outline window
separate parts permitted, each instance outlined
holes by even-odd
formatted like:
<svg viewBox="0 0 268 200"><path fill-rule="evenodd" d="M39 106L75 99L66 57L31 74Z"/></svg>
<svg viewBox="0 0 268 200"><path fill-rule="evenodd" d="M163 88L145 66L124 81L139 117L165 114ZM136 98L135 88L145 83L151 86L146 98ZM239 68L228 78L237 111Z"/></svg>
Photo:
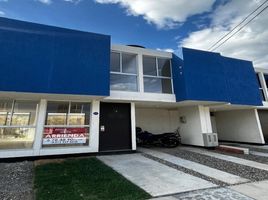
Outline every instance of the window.
<svg viewBox="0 0 268 200"><path fill-rule="evenodd" d="M32 148L34 140L36 124L36 119L38 107L38 103L30 101L18 101L0 100L0 149L15 149Z"/></svg>
<svg viewBox="0 0 268 200"><path fill-rule="evenodd" d="M111 52L111 68L110 66L111 73L110 84L111 90L124 91L138 91L137 76L137 55L135 54L121 53L115 52Z"/></svg>
<svg viewBox="0 0 268 200"><path fill-rule="evenodd" d="M170 59L163 58L159 58L148 56L143 56L143 64L144 84L144 90L145 92L158 93L166 93L171 94L173 93L172 89L171 68Z"/></svg>
<svg viewBox="0 0 268 200"><path fill-rule="evenodd" d="M262 101L265 101L264 93L263 89L261 85L260 79L258 73L256 73L256 77L258 82L259 89Z"/></svg>
<svg viewBox="0 0 268 200"><path fill-rule="evenodd" d="M73 146L87 146L89 143L89 135L90 113L90 103L70 102L48 102L47 107L46 120L44 129L43 140L43 147L52 147Z"/></svg>

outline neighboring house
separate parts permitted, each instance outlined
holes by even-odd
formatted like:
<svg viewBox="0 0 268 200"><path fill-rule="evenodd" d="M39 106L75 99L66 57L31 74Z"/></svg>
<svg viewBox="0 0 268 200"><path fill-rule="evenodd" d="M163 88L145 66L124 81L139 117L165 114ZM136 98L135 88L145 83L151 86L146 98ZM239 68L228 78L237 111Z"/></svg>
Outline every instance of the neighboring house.
<svg viewBox="0 0 268 200"><path fill-rule="evenodd" d="M251 62L222 56L220 54L184 48L183 53L183 60L171 53L133 46L115 45L110 46L110 36L66 29L8 19L0 17L0 67L1 71L0 90L0 158L9 157L34 156L115 151L136 150L135 126L139 126L143 129L156 134L175 131L179 126L183 144L202 146L216 146L219 140L264 144L266 135L268 141L268 113L263 109L268 108L268 96L266 82L268 76L264 70L257 70L259 84Z"/></svg>

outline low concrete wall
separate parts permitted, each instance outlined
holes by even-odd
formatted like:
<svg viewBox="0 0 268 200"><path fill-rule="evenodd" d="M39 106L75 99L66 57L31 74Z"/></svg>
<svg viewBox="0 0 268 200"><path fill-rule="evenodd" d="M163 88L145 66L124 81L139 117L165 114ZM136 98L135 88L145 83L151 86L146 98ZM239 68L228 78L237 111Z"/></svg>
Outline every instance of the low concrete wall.
<svg viewBox="0 0 268 200"><path fill-rule="evenodd" d="M233 141L237 142L260 143L264 143L264 140L262 131L258 115L256 109L251 109L249 110L241 110L225 111L215 112L215 116L218 136L219 140Z"/></svg>

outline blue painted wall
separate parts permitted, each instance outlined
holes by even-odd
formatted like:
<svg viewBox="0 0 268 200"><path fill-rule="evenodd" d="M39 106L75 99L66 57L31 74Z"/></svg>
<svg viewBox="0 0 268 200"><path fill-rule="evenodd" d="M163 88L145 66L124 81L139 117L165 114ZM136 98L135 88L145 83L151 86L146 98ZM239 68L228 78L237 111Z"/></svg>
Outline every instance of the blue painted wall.
<svg viewBox="0 0 268 200"><path fill-rule="evenodd" d="M185 78L183 72L183 60L176 55L174 54L172 54L172 58L171 62L172 66L173 86L174 92L176 95L176 99L177 101L181 101L186 100L186 93Z"/></svg>
<svg viewBox="0 0 268 200"><path fill-rule="evenodd" d="M177 101L189 100L206 101L212 101L229 102L233 104L244 105L262 105L260 94L256 77L253 67L252 62L236 59L224 57L217 53L203 51L183 48L183 66L181 70L177 69L173 69L174 73L174 85ZM177 57L173 55L173 67L177 68L179 62Z"/></svg>
<svg viewBox="0 0 268 200"><path fill-rule="evenodd" d="M109 68L110 58L110 36L103 35L72 30L25 22L3 18L0 18L0 63L1 75L0 84L0 91L11 91L22 92L45 93L68 94L87 95L92 95L109 96L110 86Z"/></svg>

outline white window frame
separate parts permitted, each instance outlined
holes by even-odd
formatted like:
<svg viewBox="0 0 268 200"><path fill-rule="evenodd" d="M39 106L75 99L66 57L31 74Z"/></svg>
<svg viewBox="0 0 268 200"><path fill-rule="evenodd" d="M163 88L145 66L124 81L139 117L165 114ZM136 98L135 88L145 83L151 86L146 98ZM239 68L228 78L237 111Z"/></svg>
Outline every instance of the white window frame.
<svg viewBox="0 0 268 200"><path fill-rule="evenodd" d="M37 122L39 106L39 102L30 100L5 100L12 102L12 104L10 112L10 119L7 125L0 125L0 128L22 128L33 129L34 127L34 134L33 138L32 148L15 148L9 149L11 148L3 149L0 150L12 150L16 149L27 150L33 149L34 147L35 140L37 132ZM12 123L13 113L14 115L15 103L18 101L33 102L37 102L36 107L36 112L34 122L32 125L11 125ZM8 112L7 113L8 115Z"/></svg>
<svg viewBox="0 0 268 200"><path fill-rule="evenodd" d="M148 57L155 58L156 66L156 74L157 74L156 76L152 75L149 75L143 74L143 77L147 78L151 78L166 79L170 79L171 81L171 93L159 93L162 94L174 94L173 81L172 67L172 63L170 58L155 56L148 55L144 54L143 56L142 54L142 62L143 64L143 59L144 57ZM159 76L159 68L158 59L165 59L169 60L170 66L170 77L163 76ZM144 85L144 81L143 79L143 83ZM145 67L143 66L142 66L143 68ZM146 93L148 93L147 91Z"/></svg>
<svg viewBox="0 0 268 200"><path fill-rule="evenodd" d="M71 101L55 101L51 100L53 101L47 101L45 117L45 122L43 127L41 144L41 148L44 149L64 148L74 148L81 147L79 148L88 147L90 144L90 139L91 131L90 133L91 115L92 104L91 102ZM88 128L89 133L87 140L88 138L88 145L79 146L71 145L63 147L55 146L56 147L48 146L50 147L43 146L43 142L44 130L46 128ZM64 125L47 125L47 113L48 115L47 108L49 103L56 103L54 102L61 103L68 103L68 113L61 113L67 115L66 118L66 124ZM88 125L69 125L69 115L75 114L79 114L79 113L71 113L71 104L73 103L81 103L90 104L90 113ZM54 114L58 114L56 113L51 113Z"/></svg>
<svg viewBox="0 0 268 200"><path fill-rule="evenodd" d="M119 72L111 71L110 69L110 74L121 75L134 76L136 77L137 89L138 90L134 91L122 90L125 92L139 92L140 90L139 76L138 61L138 54L125 52L117 51L112 50L111 53L117 53L121 56L119 56L120 60L120 70ZM123 72L122 53L123 54L135 55L136 56L135 60L136 58L136 74L134 73L127 73ZM115 91L122 91L120 90L112 90Z"/></svg>

